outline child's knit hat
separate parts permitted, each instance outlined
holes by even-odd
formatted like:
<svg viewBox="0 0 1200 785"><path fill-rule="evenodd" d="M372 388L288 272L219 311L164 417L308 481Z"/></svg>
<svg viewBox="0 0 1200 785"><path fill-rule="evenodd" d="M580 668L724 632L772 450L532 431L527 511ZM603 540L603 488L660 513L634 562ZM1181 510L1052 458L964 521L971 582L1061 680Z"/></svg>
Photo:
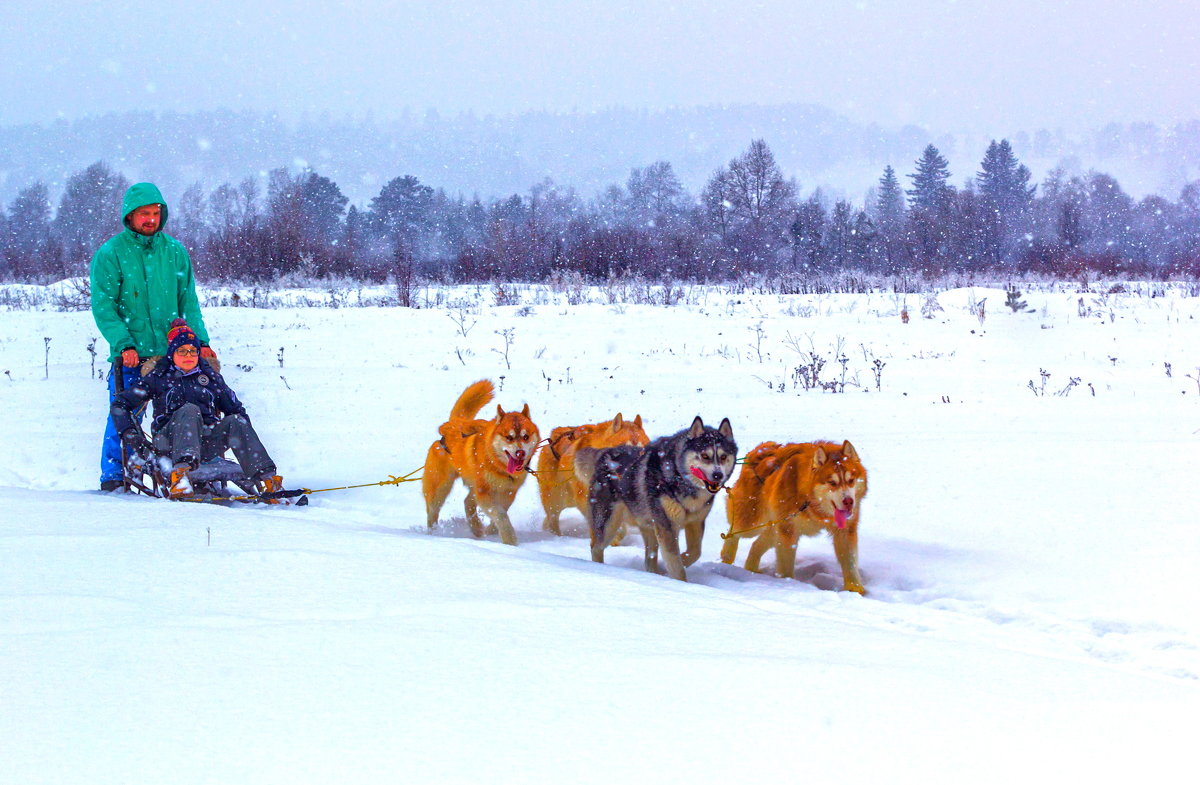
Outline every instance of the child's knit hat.
<svg viewBox="0 0 1200 785"><path fill-rule="evenodd" d="M167 334L168 346L167 356L173 356L178 349L186 345L191 345L199 349L200 345L196 335L183 318L176 318L171 324Z"/></svg>

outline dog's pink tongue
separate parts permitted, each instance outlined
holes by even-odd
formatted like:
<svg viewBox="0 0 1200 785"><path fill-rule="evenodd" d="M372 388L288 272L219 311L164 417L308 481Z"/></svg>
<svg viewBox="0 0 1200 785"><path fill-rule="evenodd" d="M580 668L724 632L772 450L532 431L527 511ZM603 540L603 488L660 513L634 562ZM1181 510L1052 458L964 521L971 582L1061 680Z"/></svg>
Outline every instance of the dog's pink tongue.
<svg viewBox="0 0 1200 785"><path fill-rule="evenodd" d="M508 459L507 468L508 473L515 474L519 472L523 467L522 461L517 457L509 453L506 453Z"/></svg>
<svg viewBox="0 0 1200 785"><path fill-rule="evenodd" d="M838 529L845 528L848 516L848 514L846 510L840 508L835 510L835 521Z"/></svg>

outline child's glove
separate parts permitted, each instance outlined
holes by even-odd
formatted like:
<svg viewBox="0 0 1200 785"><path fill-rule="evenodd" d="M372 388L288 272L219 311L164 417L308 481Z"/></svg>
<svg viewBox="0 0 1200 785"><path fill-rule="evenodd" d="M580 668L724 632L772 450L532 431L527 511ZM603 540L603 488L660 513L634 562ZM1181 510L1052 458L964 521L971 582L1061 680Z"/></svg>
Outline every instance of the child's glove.
<svg viewBox="0 0 1200 785"><path fill-rule="evenodd" d="M124 367L131 368L135 367L140 363L140 358L135 348L128 348L122 351L121 356Z"/></svg>

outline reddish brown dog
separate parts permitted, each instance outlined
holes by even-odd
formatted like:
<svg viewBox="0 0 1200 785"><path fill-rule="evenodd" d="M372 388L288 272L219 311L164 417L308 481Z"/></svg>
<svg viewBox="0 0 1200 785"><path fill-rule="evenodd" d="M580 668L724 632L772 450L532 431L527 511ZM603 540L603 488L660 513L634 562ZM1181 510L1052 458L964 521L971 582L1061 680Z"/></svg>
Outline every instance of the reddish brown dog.
<svg viewBox="0 0 1200 785"><path fill-rule="evenodd" d="M861 502L867 491L867 472L852 444L845 440L841 445L831 442L822 442L780 445L771 441L761 444L748 454L738 479L729 493L727 512L730 528L722 548L721 560L730 565L736 556L739 538L756 538L745 561L746 569L757 572L761 558L770 547L775 547L778 576L788 578L794 577L796 547L800 536L813 536L824 530L831 534L846 590L866 594L857 561L857 539Z"/></svg>
<svg viewBox="0 0 1200 785"><path fill-rule="evenodd" d="M562 512L572 506L588 517L588 491L575 475L575 455L580 448L607 448L626 444L640 447L650 443L639 414L633 421L626 421L620 412L611 421L573 427L560 427L553 430L546 446L542 448L538 457L537 480L545 515L543 530L560 536L559 519Z"/></svg>
<svg viewBox="0 0 1200 785"><path fill-rule="evenodd" d="M430 529L436 525L440 511L456 479L461 478L467 489L465 512L474 537L482 537L485 529L477 511L482 508L506 545L517 545L517 538L508 513L519 487L525 482L529 464L540 440L538 429L531 419L528 403L518 412L505 412L498 404L496 417L489 420L474 419L476 415L494 396L494 385L487 379L472 383L459 397L452 408L449 420L439 428L440 439L432 444L428 451L421 482L427 509L427 522Z"/></svg>

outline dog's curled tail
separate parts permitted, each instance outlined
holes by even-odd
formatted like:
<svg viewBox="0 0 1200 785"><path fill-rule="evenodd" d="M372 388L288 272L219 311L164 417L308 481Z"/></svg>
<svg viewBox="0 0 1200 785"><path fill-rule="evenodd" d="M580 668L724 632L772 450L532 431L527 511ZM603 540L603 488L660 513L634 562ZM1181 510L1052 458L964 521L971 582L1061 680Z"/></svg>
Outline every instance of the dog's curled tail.
<svg viewBox="0 0 1200 785"><path fill-rule="evenodd" d="M468 386L456 401L452 408L450 415L450 419L472 419L494 396L494 384L488 379L482 379Z"/></svg>

